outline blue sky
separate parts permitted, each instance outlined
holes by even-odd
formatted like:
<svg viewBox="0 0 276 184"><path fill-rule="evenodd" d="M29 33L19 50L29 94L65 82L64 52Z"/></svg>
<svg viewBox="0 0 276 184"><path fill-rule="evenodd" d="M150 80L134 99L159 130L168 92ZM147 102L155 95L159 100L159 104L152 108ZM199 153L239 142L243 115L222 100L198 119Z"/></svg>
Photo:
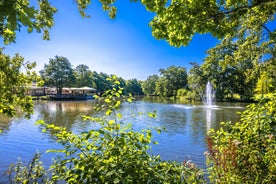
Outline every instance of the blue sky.
<svg viewBox="0 0 276 184"><path fill-rule="evenodd" d="M140 80L145 80L149 75L158 74L159 68L166 68L172 65L180 66L190 68L189 62L196 62L201 63L204 57L206 56L205 51L217 44L218 40L209 35L195 35L193 39L187 47L176 48L171 46L164 40L158 40L153 37L151 33L151 29L148 24L155 14L147 12L143 6L139 3L132 3L127 0L118 2L116 4L118 11L116 19L112 20L108 17L107 13L102 11L100 5L97 1L94 0L87 11L91 18L82 18L78 12L76 6L73 1L63 0L53 1L53 5L57 7L58 11L55 16L55 26L50 30L51 40L47 41L42 40L42 35L36 33L28 34L24 29L18 33L16 43L7 46L4 52L10 54L19 53L28 61L37 61L37 71L42 70L45 63L48 63L49 59L57 55L66 57L75 68L79 64L86 64L92 71L103 72L109 74L115 74L126 79L136 78Z"/></svg>

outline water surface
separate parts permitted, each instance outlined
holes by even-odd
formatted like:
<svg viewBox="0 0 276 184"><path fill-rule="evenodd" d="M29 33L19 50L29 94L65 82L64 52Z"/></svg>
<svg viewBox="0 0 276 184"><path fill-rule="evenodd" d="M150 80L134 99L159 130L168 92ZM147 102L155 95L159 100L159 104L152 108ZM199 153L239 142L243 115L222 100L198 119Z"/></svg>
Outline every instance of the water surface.
<svg viewBox="0 0 276 184"><path fill-rule="evenodd" d="M163 100L155 98L143 98L135 100L133 103L123 103L120 111L124 117L124 123L132 123L135 130L139 130L156 126L165 128L167 131L160 134L154 133L154 140L160 143L152 146L152 154L160 154L162 159L182 162L185 160L191 160L204 168L205 161L203 153L207 150L205 140L207 132L210 128L219 129L219 122L226 121L230 121L234 122L238 121L240 116L236 113L244 110L244 104L236 103L218 103L214 106L206 108L202 103L183 103ZM46 165L49 165L54 154L45 153L46 150L60 147L60 145L56 144L50 133L41 133L41 127L34 125L36 121L42 119L49 123L53 123L57 125L63 126L76 133L78 133L97 127L96 123L81 120L83 115L95 115L93 108L95 105L95 101L91 101L83 101L79 102L73 101L66 101L62 102L58 101L40 101L36 102L33 114L29 120L21 117L11 119L0 117L0 127L3 131L0 135L0 183L6 183L8 176L4 174L8 169L9 165L16 162L18 158L27 163L32 158L36 151L42 152L42 159ZM141 112L153 112L154 110L157 114L157 118L152 119L142 115L132 116Z"/></svg>

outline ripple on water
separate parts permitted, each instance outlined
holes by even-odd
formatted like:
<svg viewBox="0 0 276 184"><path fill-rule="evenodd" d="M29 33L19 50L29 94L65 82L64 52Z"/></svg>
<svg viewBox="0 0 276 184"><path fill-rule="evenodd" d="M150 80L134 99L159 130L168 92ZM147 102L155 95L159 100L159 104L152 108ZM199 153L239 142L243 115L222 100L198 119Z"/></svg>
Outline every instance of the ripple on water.
<svg viewBox="0 0 276 184"><path fill-rule="evenodd" d="M206 149L205 137L206 133L209 128L219 128L219 122L224 121L236 121L240 117L235 113L242 110L237 105L233 107L234 104L225 105L221 104L217 104L219 109L206 108L201 104L177 104L157 103L142 101L135 102L130 104L123 103L120 111L124 116L129 117L124 121L132 123L135 130L139 130L153 126L164 127L167 131L158 134L153 131L153 139L160 143L157 145L153 145L153 154L160 154L162 159L179 161L190 160L200 165L204 165L204 156L203 154ZM63 102L40 102L35 107L35 113L29 120L23 119L14 119L7 124L0 120L0 127L4 130L0 137L0 183L8 183L8 176L1 176L6 171L11 163L15 163L20 156L25 162L29 162L37 150L44 154L47 149L55 148L57 149L61 147L56 144L50 133L42 133L40 126L34 126L36 119L43 119L61 126L64 126L77 133L88 130L95 127L94 123L90 122L83 122L78 120L80 115L84 113L78 110L74 111L70 108L68 112L65 107L80 107L85 107L90 104L83 104L80 102L72 102L63 104ZM47 154L42 155L41 159L47 166L54 154ZM157 117L152 119L147 117L147 112L152 112L156 111ZM146 114L144 115L132 117L132 114L139 114L140 111ZM52 106L56 108L56 112L48 111Z"/></svg>
<svg viewBox="0 0 276 184"><path fill-rule="evenodd" d="M38 151L43 154L44 154L46 150L55 147L54 144L50 143L49 139L40 131L39 127L34 125L36 121L18 119L18 120L13 121L9 128L9 131L5 132L0 138L0 159L1 157L0 164L0 183L7 183L8 176L5 174L9 168L10 164L18 162L19 157L24 163L28 163L33 157L37 150ZM49 156L45 156L44 160L50 160L52 159L47 157Z"/></svg>
<svg viewBox="0 0 276 184"><path fill-rule="evenodd" d="M191 109L195 107L191 105L186 105L176 104L171 105L176 108L187 109Z"/></svg>

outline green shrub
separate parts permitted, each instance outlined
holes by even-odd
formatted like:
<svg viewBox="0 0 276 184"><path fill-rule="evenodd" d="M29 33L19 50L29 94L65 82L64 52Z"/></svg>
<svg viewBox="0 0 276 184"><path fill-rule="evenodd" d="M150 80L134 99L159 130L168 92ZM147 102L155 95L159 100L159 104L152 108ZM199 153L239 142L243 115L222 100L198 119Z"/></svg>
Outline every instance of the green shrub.
<svg viewBox="0 0 276 184"><path fill-rule="evenodd" d="M207 156L210 166L209 168L211 181L217 183L276 183L276 142L275 138L276 134L276 94L270 94L265 97L257 99L260 103L248 105L245 111L241 115L241 121L231 126L231 122L223 123L223 128L217 131L211 130L207 140L209 149Z"/></svg>
<svg viewBox="0 0 276 184"><path fill-rule="evenodd" d="M177 92L177 97L176 95L177 99L184 100L188 100L189 98L188 93L190 92L185 89L178 89Z"/></svg>

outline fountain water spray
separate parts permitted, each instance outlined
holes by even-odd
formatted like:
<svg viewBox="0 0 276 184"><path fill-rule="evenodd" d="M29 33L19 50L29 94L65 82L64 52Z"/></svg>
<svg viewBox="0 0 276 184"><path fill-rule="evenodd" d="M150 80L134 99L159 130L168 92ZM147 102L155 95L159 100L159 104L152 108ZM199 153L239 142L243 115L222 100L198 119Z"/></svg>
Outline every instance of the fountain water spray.
<svg viewBox="0 0 276 184"><path fill-rule="evenodd" d="M208 80L206 87L206 93L205 102L205 106L212 106L213 104L212 100L213 102L213 88L210 82Z"/></svg>

